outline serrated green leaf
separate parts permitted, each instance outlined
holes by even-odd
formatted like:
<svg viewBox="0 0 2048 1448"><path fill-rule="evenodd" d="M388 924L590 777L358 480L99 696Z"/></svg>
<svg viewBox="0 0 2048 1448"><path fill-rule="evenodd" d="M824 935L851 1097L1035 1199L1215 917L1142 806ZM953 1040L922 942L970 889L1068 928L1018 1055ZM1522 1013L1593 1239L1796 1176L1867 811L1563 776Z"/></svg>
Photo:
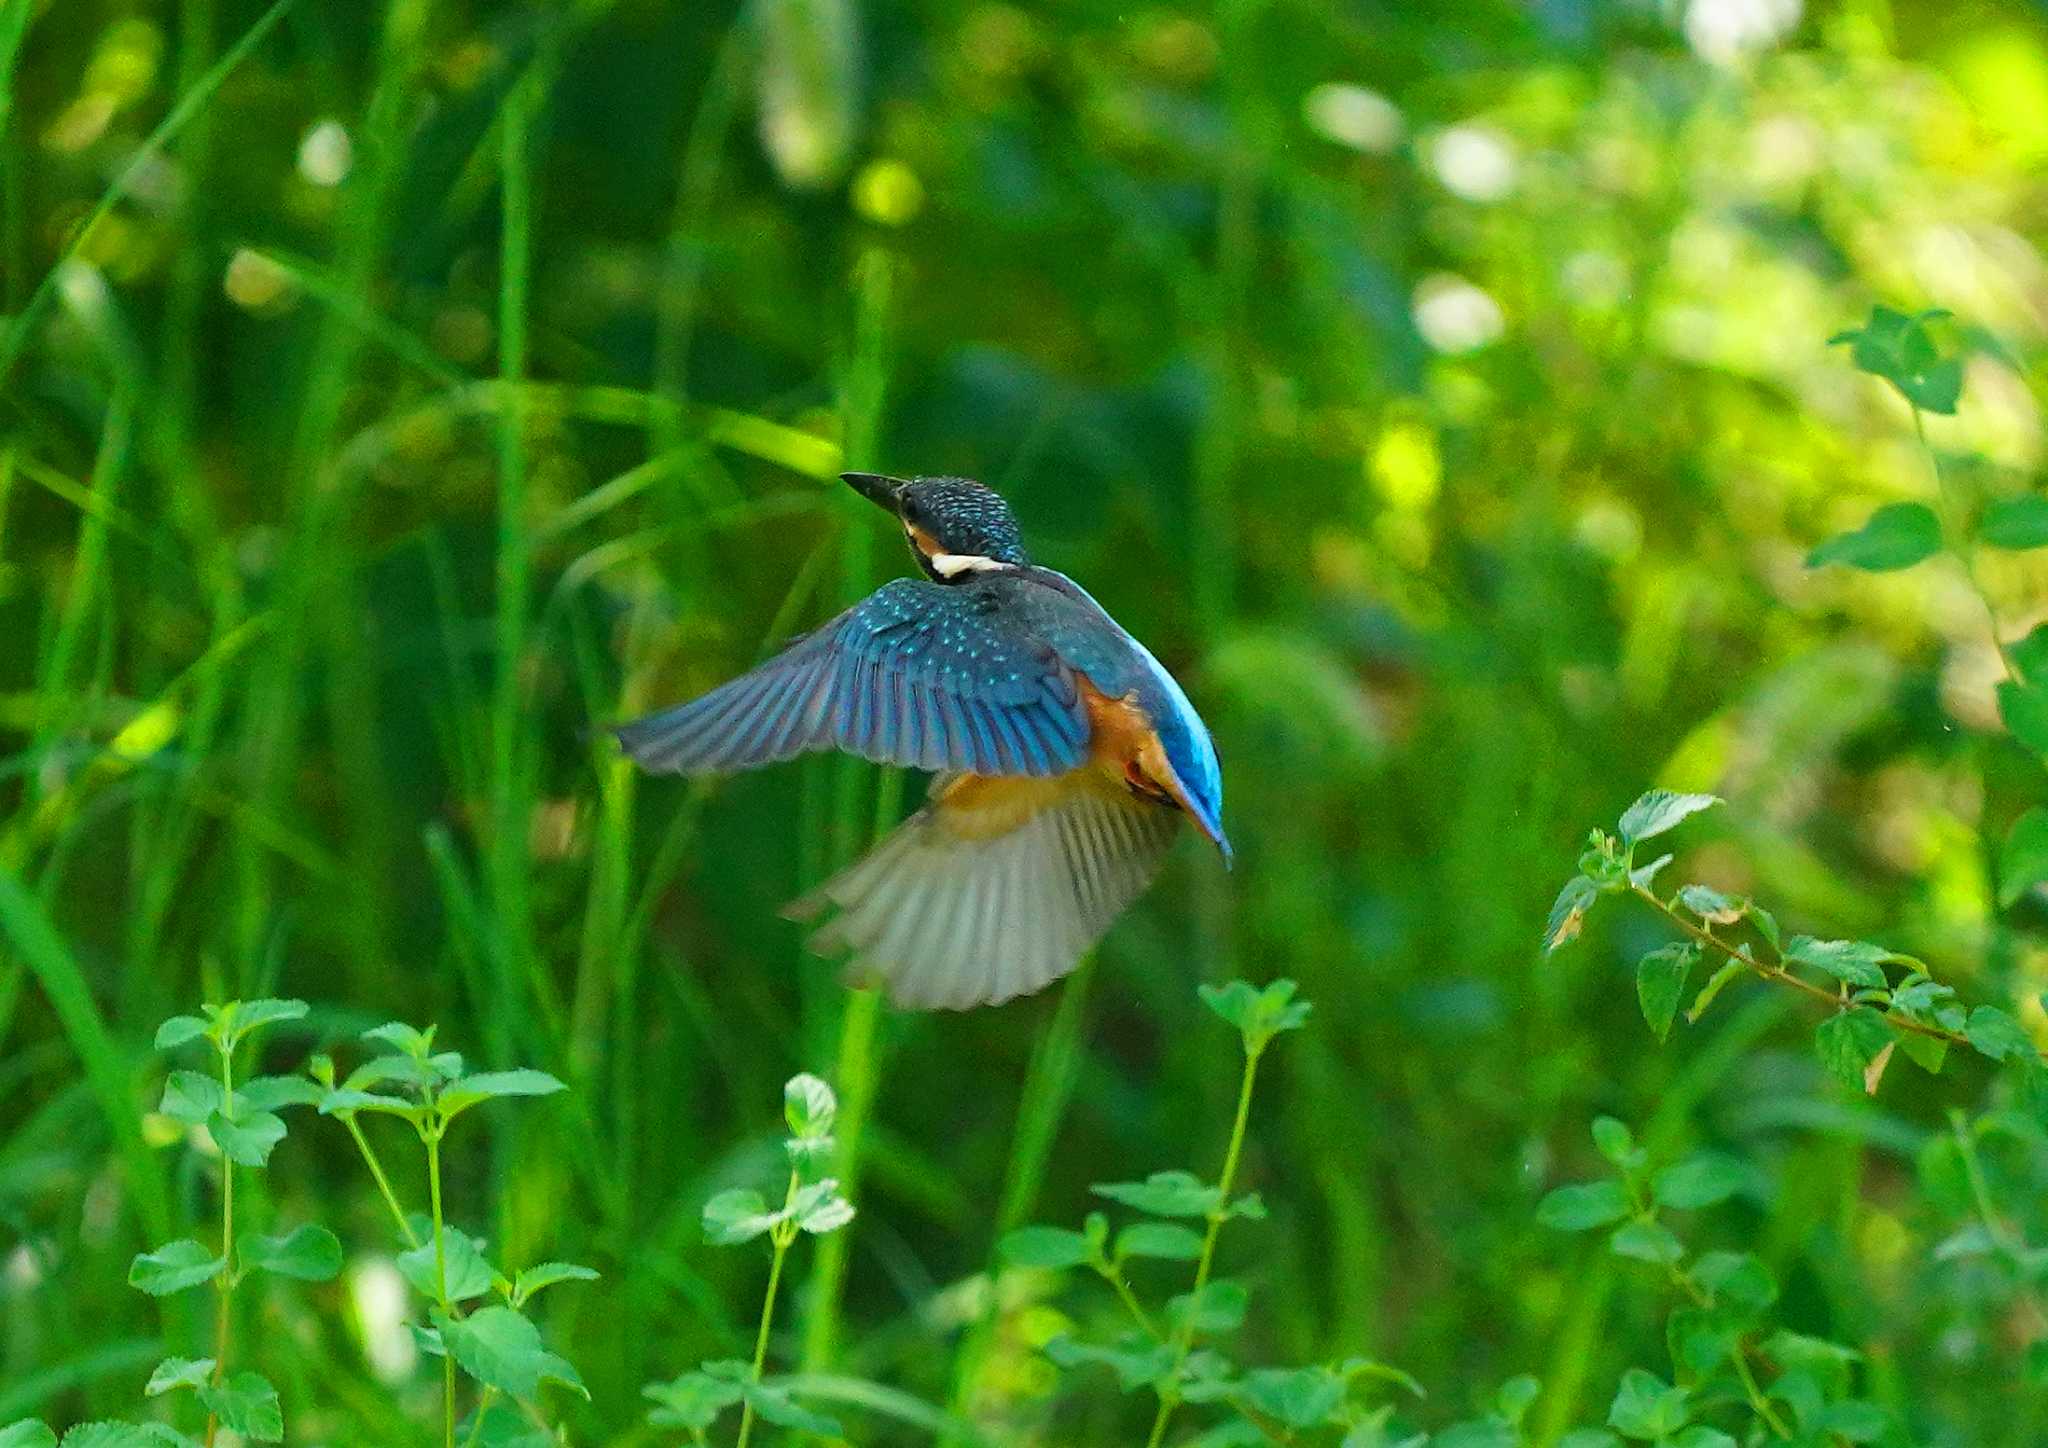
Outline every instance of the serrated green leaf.
<svg viewBox="0 0 2048 1448"><path fill-rule="evenodd" d="M1940 523L1931 509L1920 503L1903 502L1883 505L1858 529L1826 540L1811 551L1805 561L1810 569L1838 563L1864 571L1883 572L1911 567L1941 551L1942 541Z"/></svg>
<svg viewBox="0 0 2048 1448"><path fill-rule="evenodd" d="M343 1252L338 1239L327 1228L314 1224L303 1224L286 1234L275 1236L247 1234L238 1242L238 1259L243 1268L253 1268L304 1281L319 1282L331 1280L339 1274L343 1265Z"/></svg>
<svg viewBox="0 0 2048 1448"><path fill-rule="evenodd" d="M1544 936L1544 953L1550 955L1580 935L1586 917L1601 892L1597 884L1582 874L1567 881L1554 902L1547 919Z"/></svg>
<svg viewBox="0 0 2048 1448"><path fill-rule="evenodd" d="M1164 1260L1195 1261L1201 1256L1203 1237L1191 1229L1169 1222L1141 1222L1128 1227L1118 1234L1114 1254L1117 1260L1134 1257Z"/></svg>
<svg viewBox="0 0 2048 1448"><path fill-rule="evenodd" d="M206 1036L210 1029L208 1021L189 1015L178 1015L165 1020L156 1031L153 1044L156 1050L170 1050Z"/></svg>
<svg viewBox="0 0 2048 1448"><path fill-rule="evenodd" d="M518 1398L531 1398L544 1380L558 1381L581 1393L581 1380L569 1364L544 1348L537 1328L519 1312L507 1306L492 1303L458 1320L436 1309L431 1315L451 1356L474 1380Z"/></svg>
<svg viewBox="0 0 2048 1448"><path fill-rule="evenodd" d="M1090 1187L1093 1193L1150 1215L1170 1217L1204 1217L1217 1206L1221 1195L1218 1188L1205 1184L1186 1171L1170 1170L1152 1173L1142 1184L1129 1182L1097 1184Z"/></svg>
<svg viewBox="0 0 2048 1448"><path fill-rule="evenodd" d="M837 1110L836 1096L829 1084L815 1074L804 1073L790 1079L784 1087L784 1119L793 1136L805 1140L828 1138L833 1131Z"/></svg>
<svg viewBox="0 0 2048 1448"><path fill-rule="evenodd" d="M743 1397L739 1381L702 1372L684 1373L667 1383L646 1385L642 1393L657 1405L649 1414L650 1423L662 1427L673 1427L695 1432L710 1429L724 1410L739 1403Z"/></svg>
<svg viewBox="0 0 2048 1448"><path fill-rule="evenodd" d="M322 1116L346 1116L358 1111L395 1115L417 1120L424 1115L426 1108L402 1098L343 1087L325 1093L317 1105Z"/></svg>
<svg viewBox="0 0 2048 1448"><path fill-rule="evenodd" d="M1745 912L1743 903L1718 890L1699 884L1689 884L1682 887L1678 893L1679 902L1703 920L1712 924L1732 924L1742 919Z"/></svg>
<svg viewBox="0 0 2048 1448"><path fill-rule="evenodd" d="M159 1112L189 1126L204 1126L212 1114L221 1110L225 1100L224 1091L219 1079L188 1070L175 1070L168 1075L158 1108Z"/></svg>
<svg viewBox="0 0 2048 1448"><path fill-rule="evenodd" d="M271 1112L287 1106L318 1106L326 1093L323 1088L305 1076L272 1075L254 1078L241 1084L236 1090L237 1112L245 1107L253 1110Z"/></svg>
<svg viewBox="0 0 2048 1448"><path fill-rule="evenodd" d="M720 1192L708 1201L702 1210L701 1223L706 1240L715 1245L734 1245L748 1241L767 1233L784 1217L781 1211L771 1211L760 1192L747 1188L736 1188Z"/></svg>
<svg viewBox="0 0 2048 1448"><path fill-rule="evenodd" d="M544 1072L525 1068L481 1073L456 1080L444 1090L437 1101L442 1116L452 1117L484 1101L503 1098L544 1096L567 1090L565 1083Z"/></svg>
<svg viewBox="0 0 2048 1448"><path fill-rule="evenodd" d="M363 1032L363 1038L385 1044L407 1056L423 1060L431 1052L434 1027L421 1031L403 1022L391 1021Z"/></svg>
<svg viewBox="0 0 2048 1448"><path fill-rule="evenodd" d="M1664 946L1643 956L1637 964L1636 981L1639 1005L1646 1022L1660 1043L1667 1040L1689 972L1700 956L1700 948L1691 941Z"/></svg>
<svg viewBox="0 0 2048 1448"><path fill-rule="evenodd" d="M1816 1030L1816 1049L1827 1072L1849 1090L1865 1092L1865 1073L1879 1053L1895 1039L1893 1030L1878 1012L1868 1006L1858 1006L1829 1017Z"/></svg>
<svg viewBox="0 0 2048 1448"><path fill-rule="evenodd" d="M1548 1193L1538 1205L1537 1220L1541 1225L1556 1230L1576 1232L1590 1230L1616 1222L1628 1214L1630 1206L1625 1190L1620 1182L1608 1178L1599 1181L1562 1186Z"/></svg>
<svg viewBox="0 0 2048 1448"><path fill-rule="evenodd" d="M1646 792L1623 813L1618 826L1619 835L1630 847L1667 832L1691 816L1721 803L1717 796L1699 793L1682 793L1659 789Z"/></svg>
<svg viewBox="0 0 2048 1448"><path fill-rule="evenodd" d="M164 1296L209 1282L226 1268L225 1259L214 1255L194 1239L180 1239L133 1258L128 1277L129 1285L151 1296Z"/></svg>
<svg viewBox="0 0 2048 1448"><path fill-rule="evenodd" d="M254 1167L265 1165L277 1144L285 1138L287 1129L282 1119L269 1111L241 1110L233 1120L217 1109L207 1117L206 1126L209 1134L224 1155L238 1164Z"/></svg>
<svg viewBox="0 0 2048 1448"><path fill-rule="evenodd" d="M444 1223L442 1234L448 1301L458 1304L488 1295L492 1291L496 1275L488 1260L484 1241L453 1225ZM400 1253L395 1261L409 1284L429 1302L438 1302L436 1261L431 1220L415 1214L410 1221L420 1246Z"/></svg>
<svg viewBox="0 0 2048 1448"><path fill-rule="evenodd" d="M304 1000L266 998L230 1004L222 1009L227 1023L221 1034L224 1041L231 1048L269 1025L302 1019L308 1014L309 1006Z"/></svg>
<svg viewBox="0 0 2048 1448"><path fill-rule="evenodd" d="M188 1359L176 1357L167 1357L158 1363L145 1387L145 1396L153 1397L181 1389L193 1389L210 1380L215 1363L214 1359Z"/></svg>
<svg viewBox="0 0 2048 1448"><path fill-rule="evenodd" d="M836 1178L824 1178L818 1182L799 1188L786 1210L786 1214L802 1231L816 1235L823 1235L839 1229L851 1222L856 1214L853 1205L840 1193Z"/></svg>
<svg viewBox="0 0 2048 1448"><path fill-rule="evenodd" d="M1802 935L1794 938L1785 949L1784 957L1787 962L1811 966L1853 986L1868 988L1884 988L1888 983L1881 965L1894 958L1893 952L1873 943L1861 941L1821 940Z"/></svg>
<svg viewBox="0 0 2048 1448"><path fill-rule="evenodd" d="M0 1427L0 1448L56 1448L57 1436L41 1421L24 1419Z"/></svg>
<svg viewBox="0 0 2048 1448"><path fill-rule="evenodd" d="M1995 1006L1981 1005L1971 1010L1964 1031L1971 1044L1979 1053L1991 1059L2000 1061L2038 1055L2032 1040L2012 1016Z"/></svg>
<svg viewBox="0 0 2048 1448"><path fill-rule="evenodd" d="M1095 1260L1098 1248L1084 1234L1050 1226L1025 1226L1005 1234L998 1244L999 1253L1005 1262L1013 1266L1060 1270L1087 1264Z"/></svg>
<svg viewBox="0 0 2048 1448"><path fill-rule="evenodd" d="M261 1442L280 1442L283 1436L281 1404L273 1386L258 1373L245 1371L230 1374L221 1383L202 1385L198 1390L199 1397L210 1413L218 1417L222 1426L246 1439Z"/></svg>
<svg viewBox="0 0 2048 1448"><path fill-rule="evenodd" d="M596 1281L600 1275L594 1270L584 1266L563 1262L545 1262L518 1272L515 1277L514 1294L519 1303L523 1303L547 1287L569 1281Z"/></svg>

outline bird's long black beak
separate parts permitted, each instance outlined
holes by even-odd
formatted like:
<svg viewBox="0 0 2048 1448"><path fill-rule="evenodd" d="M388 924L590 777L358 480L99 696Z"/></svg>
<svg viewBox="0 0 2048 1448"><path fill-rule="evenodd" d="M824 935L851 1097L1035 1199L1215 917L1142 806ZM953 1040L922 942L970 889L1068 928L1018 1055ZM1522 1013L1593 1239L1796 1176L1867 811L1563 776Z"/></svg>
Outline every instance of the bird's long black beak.
<svg viewBox="0 0 2048 1448"><path fill-rule="evenodd" d="M839 477L864 497L893 514L899 510L898 494L907 484L907 480L879 474L859 472L844 472Z"/></svg>

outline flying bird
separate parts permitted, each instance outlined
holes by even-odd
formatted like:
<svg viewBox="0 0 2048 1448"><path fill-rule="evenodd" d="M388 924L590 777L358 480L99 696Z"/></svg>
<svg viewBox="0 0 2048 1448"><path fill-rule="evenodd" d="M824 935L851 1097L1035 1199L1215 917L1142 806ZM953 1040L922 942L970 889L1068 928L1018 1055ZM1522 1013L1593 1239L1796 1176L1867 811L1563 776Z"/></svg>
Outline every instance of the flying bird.
<svg viewBox="0 0 2048 1448"><path fill-rule="evenodd" d="M1154 876L1185 818L1229 860L1218 759L1209 732L1175 679L1073 579L1029 561L1013 511L996 491L966 478L844 473L843 481L896 517L924 577L896 579L752 671L692 701L614 728L626 753L651 772L729 774L826 748L934 773L927 803L866 855L784 911L795 919L825 918L808 943L822 953L849 952L849 981L882 984L903 1007L964 1009L1033 993L1069 972Z"/></svg>

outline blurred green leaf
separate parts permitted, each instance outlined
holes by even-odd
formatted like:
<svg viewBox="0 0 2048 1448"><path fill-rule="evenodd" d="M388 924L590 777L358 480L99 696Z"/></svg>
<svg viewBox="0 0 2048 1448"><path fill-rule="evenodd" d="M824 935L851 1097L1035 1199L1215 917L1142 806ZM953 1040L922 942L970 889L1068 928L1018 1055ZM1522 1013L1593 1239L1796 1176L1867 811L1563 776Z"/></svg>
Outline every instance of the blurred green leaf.
<svg viewBox="0 0 2048 1448"><path fill-rule="evenodd" d="M760 1192L751 1189L737 1188L720 1192L708 1201L702 1210L701 1221L706 1240L716 1245L735 1245L768 1233L782 1217L780 1211L771 1211Z"/></svg>
<svg viewBox="0 0 2048 1448"><path fill-rule="evenodd" d="M214 1359L188 1359L176 1357L167 1357L157 1364L145 1386L145 1396L152 1397L183 1389L193 1389L210 1380L215 1363Z"/></svg>
<svg viewBox="0 0 2048 1448"><path fill-rule="evenodd" d="M1918 564L1941 550L1942 542L1940 523L1931 509L1919 503L1893 503L1878 508L1860 529L1833 537L1814 548L1807 557L1807 567L1816 568L1837 563L1870 572L1894 571Z"/></svg>
<svg viewBox="0 0 2048 1448"><path fill-rule="evenodd" d="M1887 978L1880 966L1894 956L1882 946L1863 941L1818 940L1802 935L1794 938L1785 949L1785 958L1788 963L1809 965L1853 986L1879 988L1886 986Z"/></svg>
<svg viewBox="0 0 2048 1448"><path fill-rule="evenodd" d="M1996 500L1986 508L1979 524L1977 538L1990 546L2011 550L2025 550L2048 546L2048 497L2029 495Z"/></svg>
<svg viewBox="0 0 2048 1448"><path fill-rule="evenodd" d="M1584 1231L1607 1225L1629 1214L1630 1205L1622 1184L1610 1179L1556 1188L1544 1197L1538 1207L1537 1220L1544 1226L1563 1231Z"/></svg>
<svg viewBox="0 0 2048 1448"><path fill-rule="evenodd" d="M1217 1188L1203 1183L1190 1173L1179 1169L1152 1173L1142 1184L1129 1182L1096 1184L1089 1189L1094 1193L1150 1215L1170 1217L1204 1217L1219 1204L1221 1193Z"/></svg>
<svg viewBox="0 0 2048 1448"><path fill-rule="evenodd" d="M1909 315L1878 305L1862 328L1846 330L1829 339L1831 344L1850 344L1852 361L1858 369L1887 380L1914 405L1927 412L1953 414L1961 392L1963 373L1960 359L1940 355L1927 324L1948 318L1949 313L1935 309Z"/></svg>
<svg viewBox="0 0 2048 1448"><path fill-rule="evenodd" d="M451 1356L473 1379L522 1400L533 1397L543 1381L557 1381L586 1397L579 1377L568 1363L544 1349L537 1327L511 1307L491 1304L459 1319L435 1309L431 1315Z"/></svg>
<svg viewBox="0 0 2048 1448"><path fill-rule="evenodd" d="M253 1268L305 1281L320 1282L330 1280L339 1274L343 1265L343 1254L340 1242L326 1227L304 1223L287 1234L276 1236L249 1234L242 1237L237 1244L238 1261L243 1268Z"/></svg>
<svg viewBox="0 0 2048 1448"><path fill-rule="evenodd" d="M448 1301L457 1304L490 1294L496 1276L485 1254L485 1243L453 1225L443 1224L442 1245ZM427 1301L438 1301L436 1255L431 1220L415 1215L411 1223L421 1246L400 1253L395 1261L402 1275Z"/></svg>
<svg viewBox="0 0 2048 1448"><path fill-rule="evenodd" d="M509 1097L530 1097L550 1095L567 1089L565 1084L547 1073L524 1068L506 1071L481 1073L459 1079L442 1092L438 1104L443 1116L451 1117L484 1101Z"/></svg>
<svg viewBox="0 0 2048 1448"><path fill-rule="evenodd" d="M1659 1265L1672 1265L1683 1258L1684 1250L1680 1241L1669 1229L1654 1221L1639 1220L1623 1223L1609 1238L1609 1249L1616 1255Z"/></svg>
<svg viewBox="0 0 2048 1448"><path fill-rule="evenodd" d="M237 1115L232 1119L221 1110L214 1110L206 1120L207 1131L223 1154L231 1160L244 1166L259 1167L266 1165L277 1144L286 1137L287 1129L282 1119L271 1112L241 1109L238 1102Z"/></svg>
<svg viewBox="0 0 2048 1448"><path fill-rule="evenodd" d="M1608 1424L1630 1438L1657 1440L1674 1434L1688 1422L1690 1416L1689 1395L1685 1389L1669 1385L1643 1369L1630 1369L1624 1374L1608 1415Z"/></svg>
<svg viewBox="0 0 2048 1448"><path fill-rule="evenodd" d="M1193 1261L1200 1257L1203 1238L1193 1230L1168 1222L1143 1222L1127 1227L1117 1235L1114 1256L1117 1260L1133 1257L1167 1260Z"/></svg>
<svg viewBox="0 0 2048 1448"><path fill-rule="evenodd" d="M1738 1192L1747 1182L1747 1172L1741 1161L1717 1152L1699 1152L1659 1172L1654 1179L1653 1194L1659 1205L1682 1209L1697 1209L1717 1204Z"/></svg>
<svg viewBox="0 0 2048 1448"><path fill-rule="evenodd" d="M1049 1226L1027 1226L1010 1231L999 1241L998 1250L1004 1261L1014 1266L1061 1269L1084 1265L1096 1259L1096 1245L1081 1233Z"/></svg>
<svg viewBox="0 0 2048 1448"><path fill-rule="evenodd" d="M1998 870L1998 899L2001 908L2009 908L2032 889L2048 879L2048 808L2037 807L2027 811L2016 819L2006 835L2000 851Z"/></svg>

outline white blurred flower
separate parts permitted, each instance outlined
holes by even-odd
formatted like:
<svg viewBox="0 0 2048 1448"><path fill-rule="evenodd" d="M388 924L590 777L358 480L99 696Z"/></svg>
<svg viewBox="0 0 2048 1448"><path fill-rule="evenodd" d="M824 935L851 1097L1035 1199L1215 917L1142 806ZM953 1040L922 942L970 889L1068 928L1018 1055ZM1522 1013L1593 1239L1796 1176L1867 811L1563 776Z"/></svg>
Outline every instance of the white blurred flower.
<svg viewBox="0 0 2048 1448"><path fill-rule="evenodd" d="M1499 339L1505 329L1505 317L1498 303L1487 292L1458 276L1439 272L1424 278L1414 290L1411 307L1414 323L1427 344L1438 352L1455 354L1477 350Z"/></svg>
<svg viewBox="0 0 2048 1448"><path fill-rule="evenodd" d="M365 1258L352 1265L347 1276L348 1293L362 1338L364 1356L373 1373L386 1382L399 1382L410 1376L418 1360L418 1348L407 1326L407 1287L393 1260L383 1257Z"/></svg>
<svg viewBox="0 0 2048 1448"><path fill-rule="evenodd" d="M1400 110L1382 94L1361 86L1347 83L1326 83L1310 89L1303 101L1303 118L1309 129L1328 140L1363 153L1384 154L1393 150L1401 141L1405 128Z"/></svg>
<svg viewBox="0 0 2048 1448"><path fill-rule="evenodd" d="M1514 188L1517 166L1515 152L1509 139L1495 128L1477 123L1466 123L1443 130L1430 142L1428 158L1431 169L1445 188L1461 198L1476 202L1491 202L1505 198Z"/></svg>
<svg viewBox="0 0 2048 1448"><path fill-rule="evenodd" d="M1803 8L1802 0L1688 0L1682 28L1688 42L1701 57L1716 64L1729 64L1776 44L1798 25Z"/></svg>
<svg viewBox="0 0 2048 1448"><path fill-rule="evenodd" d="M351 171L353 158L352 141L346 128L335 120L326 120L312 127L303 137L298 151L297 166L303 178L313 185L330 188L339 185Z"/></svg>

